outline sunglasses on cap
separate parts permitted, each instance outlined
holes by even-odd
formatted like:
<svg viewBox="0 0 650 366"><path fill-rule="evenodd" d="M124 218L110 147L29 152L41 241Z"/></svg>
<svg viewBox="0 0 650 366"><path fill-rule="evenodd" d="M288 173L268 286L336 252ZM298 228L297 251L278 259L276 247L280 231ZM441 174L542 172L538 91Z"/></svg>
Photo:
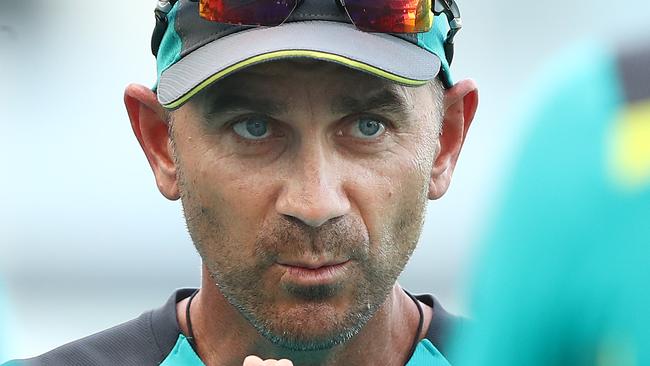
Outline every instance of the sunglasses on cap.
<svg viewBox="0 0 650 366"><path fill-rule="evenodd" d="M345 11L352 22L358 29L369 32L396 33L416 33L429 31L432 27L434 18L432 0L332 0L343 10ZM199 0L199 10L202 18L223 23L242 25L269 26L276 26L284 23L304 0Z"/></svg>
<svg viewBox="0 0 650 366"><path fill-rule="evenodd" d="M428 32L433 27L434 17L444 13L448 19L450 28L444 45L447 58L450 64L453 57L453 41L456 34L462 27L459 8L454 0L330 0L336 2L340 9L346 13L354 26L363 31L382 33L417 33ZM283 24L300 5L305 0L189 0L199 3L199 13L202 18L211 21L227 24L253 26L275 26ZM178 0L161 0L156 10L157 28L164 32L166 15Z"/></svg>

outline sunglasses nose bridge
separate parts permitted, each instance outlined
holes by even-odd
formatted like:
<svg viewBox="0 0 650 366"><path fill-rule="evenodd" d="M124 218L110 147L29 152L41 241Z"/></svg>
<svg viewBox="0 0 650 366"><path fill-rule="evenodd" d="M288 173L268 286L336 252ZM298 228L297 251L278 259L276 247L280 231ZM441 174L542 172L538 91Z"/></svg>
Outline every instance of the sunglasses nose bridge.
<svg viewBox="0 0 650 366"><path fill-rule="evenodd" d="M345 0L333 0L339 9L339 11L345 15L348 19L355 27L359 28L355 21L353 17L346 6Z"/></svg>
<svg viewBox="0 0 650 366"><path fill-rule="evenodd" d="M354 21L350 15L346 7L345 0L333 0L337 6L339 10L340 11L345 14L353 25L354 23Z"/></svg>
<svg viewBox="0 0 650 366"><path fill-rule="evenodd" d="M295 2L297 5L292 14L286 22L309 20L317 20L338 22L347 23L352 23L349 17L346 13L344 7L340 4L339 0L296 0Z"/></svg>
<svg viewBox="0 0 650 366"><path fill-rule="evenodd" d="M304 2L304 0L296 0L295 3L295 4L291 10L282 21L280 24L280 25L285 23L295 14L297 10Z"/></svg>

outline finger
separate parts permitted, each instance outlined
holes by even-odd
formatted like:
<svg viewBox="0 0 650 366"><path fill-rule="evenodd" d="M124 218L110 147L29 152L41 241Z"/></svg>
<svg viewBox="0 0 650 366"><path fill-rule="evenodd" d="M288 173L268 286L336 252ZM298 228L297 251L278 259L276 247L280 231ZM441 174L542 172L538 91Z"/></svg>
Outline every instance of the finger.
<svg viewBox="0 0 650 366"><path fill-rule="evenodd" d="M264 361L258 357L253 355L246 357L244 360L243 366L259 366L264 365Z"/></svg>
<svg viewBox="0 0 650 366"><path fill-rule="evenodd" d="M293 366L293 362L287 359L280 359L276 364L276 366Z"/></svg>

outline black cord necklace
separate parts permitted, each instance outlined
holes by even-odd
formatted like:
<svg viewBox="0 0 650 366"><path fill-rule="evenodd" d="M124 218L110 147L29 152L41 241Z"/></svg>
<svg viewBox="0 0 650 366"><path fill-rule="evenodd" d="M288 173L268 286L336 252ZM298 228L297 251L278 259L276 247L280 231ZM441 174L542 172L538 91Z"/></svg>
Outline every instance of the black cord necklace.
<svg viewBox="0 0 650 366"><path fill-rule="evenodd" d="M188 302L186 306L186 321L188 329L188 334L186 338L188 341L190 345L198 355L195 340L194 334L191 321L190 313L190 309L192 301L199 291L199 289L197 289L189 298Z"/></svg>
<svg viewBox="0 0 650 366"><path fill-rule="evenodd" d="M406 360L410 360L413 356L418 345L420 340L420 336L424 323L424 317L423 310L419 301L413 295L406 291L404 291L414 302L418 310L419 316L419 321L416 333L410 349L408 359Z"/></svg>
<svg viewBox="0 0 650 366"><path fill-rule="evenodd" d="M409 357L406 359L410 360L412 357L416 349L419 342L420 335L423 327L424 319L423 310L418 300L413 295L406 291L405 292L414 302L418 310L419 316L419 321L416 333L409 352ZM196 345L190 314L190 309L192 301L199 291L198 288L189 298L186 307L186 321L188 329L188 334L186 337L190 345L198 355Z"/></svg>

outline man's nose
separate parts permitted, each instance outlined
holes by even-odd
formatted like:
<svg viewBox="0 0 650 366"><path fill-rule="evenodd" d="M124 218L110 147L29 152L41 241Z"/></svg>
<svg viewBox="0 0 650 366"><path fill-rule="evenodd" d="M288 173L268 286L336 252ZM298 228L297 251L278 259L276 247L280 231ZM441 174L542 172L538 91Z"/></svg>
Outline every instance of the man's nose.
<svg viewBox="0 0 650 366"><path fill-rule="evenodd" d="M300 155L293 162L284 185L276 203L276 209L278 213L295 218L312 227L318 227L331 220L346 215L350 210L351 205L344 189L343 169L327 159L322 148L312 147L309 152Z"/></svg>

